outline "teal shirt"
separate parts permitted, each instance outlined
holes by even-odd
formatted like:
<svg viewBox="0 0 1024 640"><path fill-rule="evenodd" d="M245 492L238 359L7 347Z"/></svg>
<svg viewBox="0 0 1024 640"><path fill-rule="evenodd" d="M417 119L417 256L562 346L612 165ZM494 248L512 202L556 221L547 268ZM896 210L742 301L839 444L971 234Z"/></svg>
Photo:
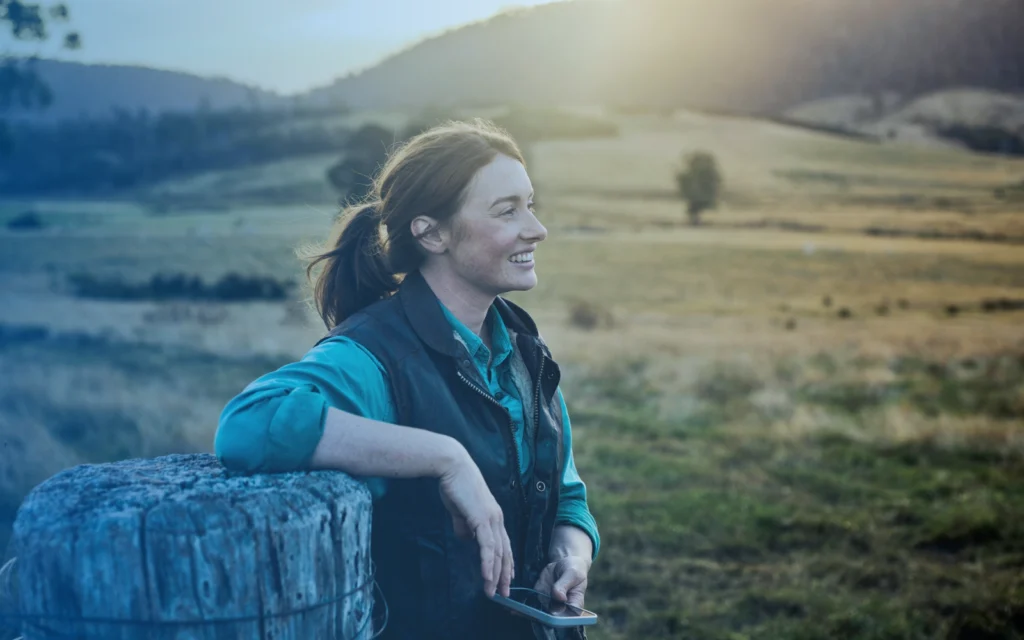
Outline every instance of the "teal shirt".
<svg viewBox="0 0 1024 640"><path fill-rule="evenodd" d="M379 361L359 343L342 336L328 339L310 350L302 359L258 378L227 403L221 414L214 445L217 456L228 469L246 472L281 472L305 468L321 438L328 407L333 406L344 411L383 422L397 423L387 372ZM513 348L507 328L493 306L489 312L492 353L481 340L441 304L442 308L455 333L468 350L490 393L511 415L514 428L514 440L520 459L520 473L525 474L529 467L529 449L523 447L524 421L522 400L512 380L511 364ZM600 541L596 523L587 506L586 488L577 471L572 454L571 424L560 389L558 395L563 417L564 471L555 524L576 525L591 537L595 559ZM382 478L363 478L374 498L379 499L387 492L387 480Z"/></svg>

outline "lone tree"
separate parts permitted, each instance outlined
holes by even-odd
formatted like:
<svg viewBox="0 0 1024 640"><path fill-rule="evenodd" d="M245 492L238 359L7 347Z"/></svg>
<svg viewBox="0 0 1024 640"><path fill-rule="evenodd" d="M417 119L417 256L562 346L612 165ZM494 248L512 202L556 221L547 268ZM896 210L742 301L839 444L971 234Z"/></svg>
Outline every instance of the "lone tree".
<svg viewBox="0 0 1024 640"><path fill-rule="evenodd" d="M33 57L27 59L0 53L0 113L13 106L25 109L46 108L52 101L52 92L35 70ZM18 0L0 0L0 42L6 40L7 32L16 41L26 42L47 40L50 34L47 28L51 23L67 22L69 15L68 7L62 3L46 5ZM0 153L10 152L11 140L6 121L0 116ZM65 48L76 49L81 46L80 36L75 31L63 34L62 43Z"/></svg>
<svg viewBox="0 0 1024 640"><path fill-rule="evenodd" d="M687 203L687 212L691 225L696 226L700 225L700 215L704 210L717 208L718 198L722 180L716 160L712 154L703 151L699 151L690 154L684 158L685 167L678 169L675 177L681 195Z"/></svg>

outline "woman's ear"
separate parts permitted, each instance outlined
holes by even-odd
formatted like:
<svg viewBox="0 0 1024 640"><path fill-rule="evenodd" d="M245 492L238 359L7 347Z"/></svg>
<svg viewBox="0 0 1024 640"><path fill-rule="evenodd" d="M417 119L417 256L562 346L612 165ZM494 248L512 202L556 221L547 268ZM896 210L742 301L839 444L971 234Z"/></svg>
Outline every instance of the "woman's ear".
<svg viewBox="0 0 1024 640"><path fill-rule="evenodd" d="M418 216L411 221L410 226L412 234L422 248L429 253L439 255L444 253L448 250L449 234L438 221L428 216Z"/></svg>

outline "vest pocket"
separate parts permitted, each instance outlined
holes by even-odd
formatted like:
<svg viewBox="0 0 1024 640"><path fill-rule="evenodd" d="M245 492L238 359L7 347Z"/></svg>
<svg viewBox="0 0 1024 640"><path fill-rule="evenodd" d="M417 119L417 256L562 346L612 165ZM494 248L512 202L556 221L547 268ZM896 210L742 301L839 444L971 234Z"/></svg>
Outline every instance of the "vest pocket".
<svg viewBox="0 0 1024 640"><path fill-rule="evenodd" d="M422 638L448 638L448 619L450 603L449 582L449 573L447 565L447 559L442 542L418 537L416 541L419 600L417 610Z"/></svg>

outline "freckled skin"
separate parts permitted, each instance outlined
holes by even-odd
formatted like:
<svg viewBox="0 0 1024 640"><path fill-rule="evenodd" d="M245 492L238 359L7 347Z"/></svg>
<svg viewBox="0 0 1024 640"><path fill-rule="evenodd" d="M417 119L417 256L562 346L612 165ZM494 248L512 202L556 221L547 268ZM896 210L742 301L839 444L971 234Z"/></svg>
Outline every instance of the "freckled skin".
<svg viewBox="0 0 1024 640"><path fill-rule="evenodd" d="M444 256L451 274L461 286L490 297L517 290L528 290L537 285L537 275L532 265L516 265L508 260L514 254L531 249L546 238L547 232L532 210L532 184L523 165L515 159L499 154L491 163L480 169L468 187L464 204L451 221L451 230L446 242L447 252ZM504 202L491 206L496 199L517 195L515 202Z"/></svg>

